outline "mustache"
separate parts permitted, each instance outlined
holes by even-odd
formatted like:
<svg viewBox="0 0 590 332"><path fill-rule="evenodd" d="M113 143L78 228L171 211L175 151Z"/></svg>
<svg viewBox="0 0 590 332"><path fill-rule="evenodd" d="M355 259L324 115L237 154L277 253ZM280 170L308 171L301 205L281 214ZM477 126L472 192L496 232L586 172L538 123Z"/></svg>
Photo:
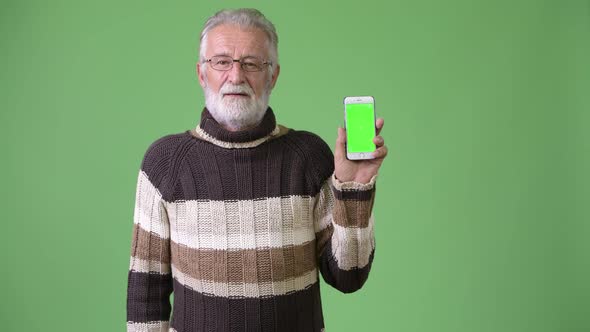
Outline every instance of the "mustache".
<svg viewBox="0 0 590 332"><path fill-rule="evenodd" d="M238 85L237 85L226 83L220 89L220 94L246 94L251 96L253 95L253 91L251 87L247 84L246 83Z"/></svg>

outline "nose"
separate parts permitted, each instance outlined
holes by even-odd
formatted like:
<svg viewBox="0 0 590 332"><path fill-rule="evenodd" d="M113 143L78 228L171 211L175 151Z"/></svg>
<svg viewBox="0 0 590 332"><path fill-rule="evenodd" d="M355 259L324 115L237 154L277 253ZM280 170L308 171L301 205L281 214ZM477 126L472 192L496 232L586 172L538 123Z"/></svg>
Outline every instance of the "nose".
<svg viewBox="0 0 590 332"><path fill-rule="evenodd" d="M228 75L228 80L233 84L240 84L244 82L245 78L245 73L243 69L241 68L241 64L238 62L234 62L232 68L229 70Z"/></svg>

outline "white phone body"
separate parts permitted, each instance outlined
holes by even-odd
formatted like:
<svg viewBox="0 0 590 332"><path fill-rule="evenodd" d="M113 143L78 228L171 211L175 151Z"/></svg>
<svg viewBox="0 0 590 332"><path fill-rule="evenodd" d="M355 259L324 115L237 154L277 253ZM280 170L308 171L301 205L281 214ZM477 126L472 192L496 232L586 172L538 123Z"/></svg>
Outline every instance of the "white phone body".
<svg viewBox="0 0 590 332"><path fill-rule="evenodd" d="M373 139L376 135L375 120L376 122L376 115L374 98L371 96L350 96L344 98L344 114L346 134L346 155L348 160L361 160L374 159L372 154L376 149ZM362 107L362 115L353 116L352 112L358 112L360 107ZM372 114L368 114L369 110L368 107L372 108ZM349 124L348 120L358 122ZM353 106L356 104L365 104L363 105ZM351 113L347 115L347 109ZM350 120L351 119L358 119L356 120Z"/></svg>

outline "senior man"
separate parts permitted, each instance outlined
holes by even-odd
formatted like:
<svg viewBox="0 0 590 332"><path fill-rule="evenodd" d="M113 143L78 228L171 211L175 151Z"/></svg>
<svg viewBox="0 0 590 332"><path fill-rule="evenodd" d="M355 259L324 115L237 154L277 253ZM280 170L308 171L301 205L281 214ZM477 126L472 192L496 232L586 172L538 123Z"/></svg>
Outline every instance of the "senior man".
<svg viewBox="0 0 590 332"><path fill-rule="evenodd" d="M206 105L196 128L165 136L152 143L145 153L138 176L127 297L127 331L170 331L185 332L210 331L325 331L320 294L319 272L328 284L345 293L353 292L361 288L367 279L375 251L372 210L377 172L387 152L382 137L375 136L375 159L364 161L346 160L344 129L339 127L334 156L327 144L315 134L278 125L273 111L267 104L280 72L277 49L278 39L273 25L257 9L221 10L207 21L201 34L200 57L197 67L199 81L204 91ZM383 126L383 119L376 121L377 131ZM173 307L170 302L170 293L174 296Z"/></svg>

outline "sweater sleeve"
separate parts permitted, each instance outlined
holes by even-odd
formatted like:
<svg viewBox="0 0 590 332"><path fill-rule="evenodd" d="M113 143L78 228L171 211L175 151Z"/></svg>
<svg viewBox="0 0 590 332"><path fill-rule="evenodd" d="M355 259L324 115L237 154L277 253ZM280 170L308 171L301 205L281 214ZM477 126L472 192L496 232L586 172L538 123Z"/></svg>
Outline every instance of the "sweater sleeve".
<svg viewBox="0 0 590 332"><path fill-rule="evenodd" d="M375 190L375 175L367 185L354 182L341 182L333 175L324 182L316 199L314 210L314 221L316 236L316 249L320 271L325 281L332 286L344 293L351 293L361 288L367 279L373 259L375 248L374 221L372 212Z"/></svg>
<svg viewBox="0 0 590 332"><path fill-rule="evenodd" d="M168 331L171 311L170 295L173 289L170 261L170 233L168 217L165 204L158 186L163 183L162 179L165 175L165 166L169 163L158 155L158 149L168 149L165 147L152 145L145 156L138 176L135 201L130 264L128 274L127 305L127 332L161 332Z"/></svg>

